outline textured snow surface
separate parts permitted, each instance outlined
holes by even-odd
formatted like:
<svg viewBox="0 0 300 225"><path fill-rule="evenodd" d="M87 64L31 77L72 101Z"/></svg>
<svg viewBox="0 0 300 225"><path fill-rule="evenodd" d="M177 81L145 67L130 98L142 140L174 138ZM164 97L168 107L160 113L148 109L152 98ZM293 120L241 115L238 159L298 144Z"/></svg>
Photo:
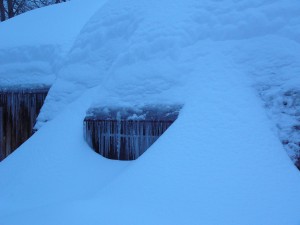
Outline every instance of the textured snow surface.
<svg viewBox="0 0 300 225"><path fill-rule="evenodd" d="M98 0L88 0L84 1L78 0L74 0L63 4L55 5L31 11L1 23L0 26L0 87L7 86L23 85L27 86L41 84L51 85L55 79L57 71L63 63L63 59L69 50L82 27L95 11L104 1Z"/></svg>
<svg viewBox="0 0 300 225"><path fill-rule="evenodd" d="M34 225L129 224L153 224L257 225L296 225L300 223L300 174L285 152L277 135L275 124L293 124L282 117L282 111L273 106L285 90L299 87L299 58L300 6L297 0L280 1L272 0L205 0L153 0L110 0L103 4L83 28L63 62L57 69L57 76L39 118L39 131L15 152L0 164L0 222L6 225L27 224ZM176 122L138 160L129 162L112 161L103 158L92 151L83 140L83 120L90 107L131 107L163 103L184 105ZM269 106L269 114L265 111L264 106Z"/></svg>
<svg viewBox="0 0 300 225"><path fill-rule="evenodd" d="M287 2L277 1L248 0L240 1L198 1L194 0L184 1L129 1L108 1L91 19L84 27L67 57L64 67L58 72L58 80L50 93L50 97L40 117L40 121L52 119L61 108L52 105L63 106L75 99L87 88L99 85L100 96L107 92L105 98L97 97L96 102L106 103L113 101L120 103L120 98L130 104L148 101L170 101L170 97L179 92L174 88L181 88L190 77L192 72L197 66L197 60L201 60L209 52L227 50L226 54L232 57L232 51L235 50L235 60L242 65L241 69L246 71L250 70L247 61L252 60L253 66L274 67L275 62L265 60L266 55L275 58L278 62L282 58L293 58L297 61L299 53L289 42L294 42L297 47L299 42L300 19L299 15L300 7L296 0L291 0ZM181 101L180 96L175 96L172 101ZM262 61L256 60L257 54ZM282 53L286 47L290 48ZM273 50L269 52L271 45Z"/></svg>

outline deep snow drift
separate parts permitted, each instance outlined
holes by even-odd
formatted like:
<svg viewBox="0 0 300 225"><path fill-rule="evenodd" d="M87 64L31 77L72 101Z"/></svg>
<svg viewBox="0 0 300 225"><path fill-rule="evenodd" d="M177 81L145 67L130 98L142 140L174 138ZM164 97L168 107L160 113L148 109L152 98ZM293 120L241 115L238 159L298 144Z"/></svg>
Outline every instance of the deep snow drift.
<svg viewBox="0 0 300 225"><path fill-rule="evenodd" d="M55 81L55 74L62 64L63 59L69 50L82 27L94 12L104 1L98 0L87 0L83 2L80 0L72 0L74 1L30 11L1 23L0 28L1 35L0 40L0 86L10 86L21 85L25 86L45 84L50 85Z"/></svg>
<svg viewBox="0 0 300 225"><path fill-rule="evenodd" d="M68 224L140 224L271 225L278 224L295 225L300 223L300 175L280 143L274 123L292 125L285 119L281 119L281 111L275 112L269 111L273 121L268 117L260 96L269 104L278 97L277 93L286 88L297 88L300 64L299 40L300 6L296 0L282 1L245 0L203 1L162 0L158 1L134 0L111 0L104 3L82 29L73 46L57 70L57 76L39 118L39 131L13 154L0 164L0 220L4 225L27 224L63 225ZM88 108L99 106L131 106L163 103L184 105L177 120L152 147L136 161L124 162L107 160L94 153L83 140L83 121Z"/></svg>

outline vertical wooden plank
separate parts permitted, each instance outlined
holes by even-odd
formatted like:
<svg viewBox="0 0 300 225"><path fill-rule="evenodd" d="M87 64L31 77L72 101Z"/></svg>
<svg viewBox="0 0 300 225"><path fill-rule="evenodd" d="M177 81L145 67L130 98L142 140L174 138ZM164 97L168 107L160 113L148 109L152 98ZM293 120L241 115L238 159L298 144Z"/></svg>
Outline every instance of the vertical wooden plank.
<svg viewBox="0 0 300 225"><path fill-rule="evenodd" d="M97 115L94 117L85 118L84 123L84 138L92 149L104 157L117 160L135 160L141 155L171 126L174 121L168 120L155 120L151 121L145 120L142 121L138 120L119 120L119 121L110 119L104 120L100 119Z"/></svg>
<svg viewBox="0 0 300 225"><path fill-rule="evenodd" d="M3 107L0 107L0 162L3 158L4 160L4 142L3 137L4 139L3 127L4 123L3 118Z"/></svg>
<svg viewBox="0 0 300 225"><path fill-rule="evenodd" d="M4 159L16 149L29 138L33 133L33 127L37 117L46 97L48 92L48 88L43 89L26 89L6 90L2 93L0 89L0 157L0 161Z"/></svg>

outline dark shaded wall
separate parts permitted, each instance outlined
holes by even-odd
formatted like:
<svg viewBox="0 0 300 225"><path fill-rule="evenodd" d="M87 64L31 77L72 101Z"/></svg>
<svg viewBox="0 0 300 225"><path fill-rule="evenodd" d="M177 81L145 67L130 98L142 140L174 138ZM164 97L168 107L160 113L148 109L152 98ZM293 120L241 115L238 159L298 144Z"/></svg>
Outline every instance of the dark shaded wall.
<svg viewBox="0 0 300 225"><path fill-rule="evenodd" d="M90 146L95 151L105 157L110 159L121 160L135 160L145 152L173 123L177 118L182 107L182 105L147 105L142 107L133 107L129 108L117 107L101 107L88 110L87 115L84 121L84 135L85 139Z"/></svg>
<svg viewBox="0 0 300 225"><path fill-rule="evenodd" d="M47 95L49 88L43 88L41 89L10 89L0 90L0 161L7 157L10 154L29 138L33 133L33 127L35 123L37 117Z"/></svg>
<svg viewBox="0 0 300 225"><path fill-rule="evenodd" d="M114 120L99 120L87 119L84 121L85 133L85 138L88 144L98 153L105 157L110 159L123 160L135 160L147 150L171 125L175 121L142 121L124 120L120 121Z"/></svg>

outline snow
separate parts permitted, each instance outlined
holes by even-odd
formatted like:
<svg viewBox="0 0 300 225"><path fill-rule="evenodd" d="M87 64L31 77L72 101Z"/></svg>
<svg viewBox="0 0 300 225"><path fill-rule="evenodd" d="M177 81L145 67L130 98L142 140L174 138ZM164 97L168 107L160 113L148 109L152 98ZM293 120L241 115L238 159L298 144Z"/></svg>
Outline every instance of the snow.
<svg viewBox="0 0 300 225"><path fill-rule="evenodd" d="M289 41L296 41L298 29L293 29L295 24L300 24L299 16L295 16L299 9L296 1L292 1L288 4L277 1L221 1L207 1L203 2L193 1L184 2L180 1L173 2L165 0L160 2L147 2L127 1L119 2L110 1L102 7L98 11L84 27L67 57L66 64L58 73L59 79L50 92L51 99L47 103L40 117L39 122L51 120L61 108L57 107L51 113L54 104L63 106L77 98L86 88L100 85L101 92L108 88L107 96L100 100L104 104L117 100L116 104L126 101L130 104L151 101L157 98L161 101L169 101L174 94L167 93L165 98L161 92L172 89L175 94L179 91L174 91L175 85L179 88L185 83L194 67L198 58L216 48L223 49L223 45L227 45L227 49L250 45L245 51L238 61L242 60L248 52L254 53L265 48L263 43L268 41L267 37L276 34L277 38L272 38L272 46L277 48L272 52L279 52L278 48L285 48L273 42L286 36L289 32ZM70 86L68 99L64 96L66 83ZM172 101L183 102L178 95ZM259 39L254 45L251 38ZM282 58L279 53L273 57ZM294 49L290 55L297 54ZM259 18L261 17L265 18L263 23ZM88 78L82 74L89 74ZM152 93L160 95L154 97ZM233 44L227 42L234 40ZM65 85L59 85L60 81ZM152 97L146 97L147 93ZM60 92L59 86L63 87ZM116 4L121 6L116 8ZM282 21L279 25L277 21ZM238 45L240 41L244 42ZM242 54L233 54L238 56Z"/></svg>
<svg viewBox="0 0 300 225"><path fill-rule="evenodd" d="M80 30L97 8L102 5L105 1L95 0L86 0L84 8L81 0L74 0L73 1L33 10L13 18L1 23L0 28L0 80L1 78L0 86L4 87L20 85L26 86L35 85L52 85L55 79L57 71L62 65L64 57L68 52Z"/></svg>
<svg viewBox="0 0 300 225"><path fill-rule="evenodd" d="M70 46L80 31L81 28L96 10L96 9L102 5L104 1L94 0L87 0L83 2L79 0L74 0L61 4L57 4L30 11L1 23L1 39L0 48L11 48L19 46L35 46L52 44L51 45L63 44L69 46Z"/></svg>
<svg viewBox="0 0 300 225"><path fill-rule="evenodd" d="M252 39L250 43L240 43L233 48L226 50L228 55L234 55L235 60L245 68L246 73L250 75L254 82L254 88L258 91L260 98L264 101L264 105L267 109L268 115L276 124L276 128L274 128L274 132L278 132L279 137L288 153L291 158L296 161L300 154L299 141L298 143L299 132L296 128L299 123L299 115L298 94L300 67L299 63L300 55L300 51L299 44L293 40L289 40L272 36L268 36L263 39Z"/></svg>
<svg viewBox="0 0 300 225"><path fill-rule="evenodd" d="M294 125L293 121L298 114L297 109L289 108L289 113L282 113L282 107L276 107L282 100L291 105L299 105L291 99L281 99L286 90L296 90L299 83L299 42L300 6L296 0L281 1L277 0L214 0L198 1L162 0L158 1L110 0L95 9L95 13L84 26L70 50L63 58L63 63L57 66L57 75L39 118L39 131L16 151L0 164L0 220L4 225L27 224L37 225L94 224L151 224L272 225L276 224L295 225L300 223L300 175L280 143L275 124L284 128L279 130L279 136L287 134L285 128ZM95 154L83 139L83 121L88 110L95 107L140 107L148 104L177 104L184 105L176 121L138 160L129 162L112 161ZM85 7L85 0L77 3Z"/></svg>

